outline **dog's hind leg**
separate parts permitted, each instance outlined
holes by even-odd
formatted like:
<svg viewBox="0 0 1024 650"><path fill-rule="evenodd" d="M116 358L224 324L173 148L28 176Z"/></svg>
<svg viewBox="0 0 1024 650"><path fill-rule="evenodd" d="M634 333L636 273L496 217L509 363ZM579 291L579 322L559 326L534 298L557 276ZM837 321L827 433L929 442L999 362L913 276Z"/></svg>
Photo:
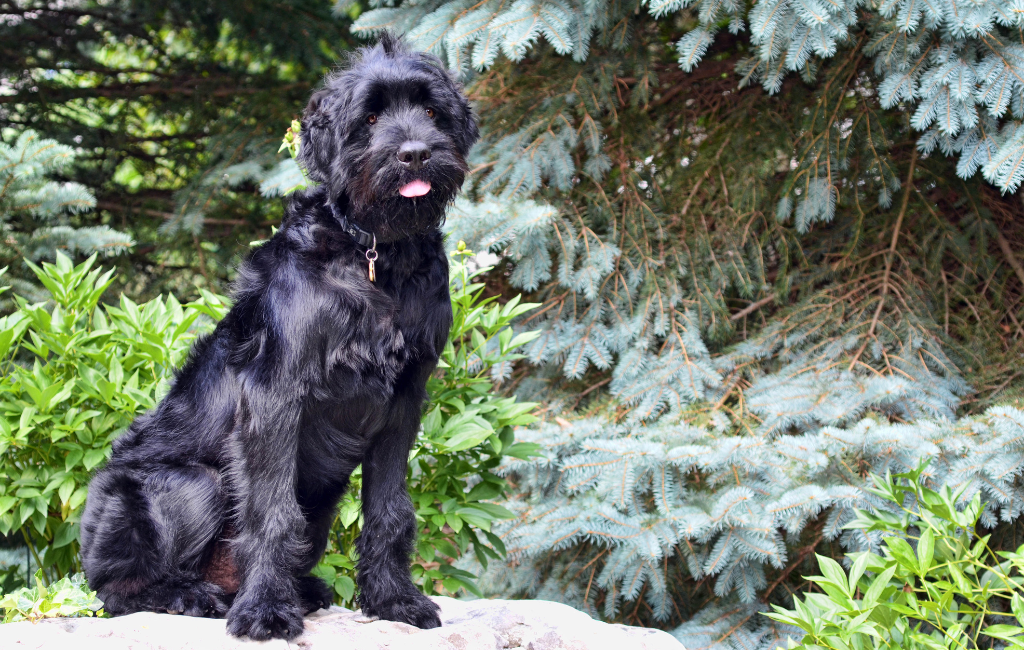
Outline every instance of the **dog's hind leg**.
<svg viewBox="0 0 1024 650"><path fill-rule="evenodd" d="M212 468L196 466L139 469L109 467L101 471L92 482L82 524L82 562L88 579L109 613L117 615L140 611L166 611L198 616L218 616L226 611L221 588L203 580L202 564L214 538L224 525L225 501L218 474Z"/></svg>

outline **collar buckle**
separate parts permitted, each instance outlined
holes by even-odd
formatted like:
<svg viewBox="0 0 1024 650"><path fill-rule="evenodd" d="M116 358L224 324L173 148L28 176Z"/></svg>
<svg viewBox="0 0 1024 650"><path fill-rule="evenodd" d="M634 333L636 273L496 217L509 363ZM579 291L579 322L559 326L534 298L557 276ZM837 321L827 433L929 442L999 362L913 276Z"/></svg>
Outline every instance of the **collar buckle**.
<svg viewBox="0 0 1024 650"><path fill-rule="evenodd" d="M336 204L332 202L329 206L334 217L344 231L348 234L360 245L368 249L375 249L376 243L375 235L360 228L350 222L345 215L341 213Z"/></svg>
<svg viewBox="0 0 1024 650"><path fill-rule="evenodd" d="M366 248L365 255L368 265L368 277L371 282L376 282L376 276L375 263L378 257L378 253L376 249L377 242L374 234L364 231L348 221L346 217L340 211L335 203L330 203L332 214L344 231L348 234L360 245Z"/></svg>

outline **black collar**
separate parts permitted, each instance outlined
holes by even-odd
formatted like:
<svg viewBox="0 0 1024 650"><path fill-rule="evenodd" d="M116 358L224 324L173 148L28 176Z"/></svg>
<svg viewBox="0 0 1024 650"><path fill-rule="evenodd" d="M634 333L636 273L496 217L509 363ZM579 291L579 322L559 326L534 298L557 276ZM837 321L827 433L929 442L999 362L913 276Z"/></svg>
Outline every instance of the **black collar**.
<svg viewBox="0 0 1024 650"><path fill-rule="evenodd" d="M376 244L375 236L351 223L344 214L343 215L335 203L331 202L330 208L334 217L338 222L342 229L352 237L357 243L366 248L373 248Z"/></svg>

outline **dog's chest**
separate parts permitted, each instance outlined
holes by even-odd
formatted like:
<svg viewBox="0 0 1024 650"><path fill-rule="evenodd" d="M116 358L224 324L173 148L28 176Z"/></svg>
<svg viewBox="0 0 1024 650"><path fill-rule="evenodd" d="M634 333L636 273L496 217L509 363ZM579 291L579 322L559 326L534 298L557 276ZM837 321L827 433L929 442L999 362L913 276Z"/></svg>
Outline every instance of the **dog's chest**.
<svg viewBox="0 0 1024 650"><path fill-rule="evenodd" d="M380 431L392 429L402 413L418 412L425 393L426 378L434 368L448 335L451 322L451 305L446 283L426 282L421 275L417 280L399 284L382 277L379 285L362 287L371 291L372 302L364 303L361 316L342 320L335 326L352 328L357 321L366 325L334 340L337 349L328 351L328 371L325 391L307 407L301 454L306 464L334 468L326 474L335 475L335 469L357 463L364 449Z"/></svg>
<svg viewBox="0 0 1024 650"><path fill-rule="evenodd" d="M327 355L328 371L340 376L355 373L371 383L391 383L411 364L435 363L446 341L451 321L451 308L447 282L447 269L442 256L441 263L428 259L413 269L403 269L404 273L397 273L384 261L374 282L370 280L365 265L355 263L339 264L327 269L326 286L330 288L331 300Z"/></svg>
<svg viewBox="0 0 1024 650"><path fill-rule="evenodd" d="M446 284L440 286L423 282L408 282L392 291L391 297L394 307L391 317L393 326L402 338L409 362L418 363L426 361L432 363L436 361L446 341L452 320L450 299Z"/></svg>

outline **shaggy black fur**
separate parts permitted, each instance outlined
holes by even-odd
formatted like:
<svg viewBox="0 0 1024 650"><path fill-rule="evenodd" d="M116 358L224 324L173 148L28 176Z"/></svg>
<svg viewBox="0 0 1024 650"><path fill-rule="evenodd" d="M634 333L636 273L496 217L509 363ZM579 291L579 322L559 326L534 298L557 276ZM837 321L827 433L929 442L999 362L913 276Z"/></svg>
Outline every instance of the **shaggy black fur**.
<svg viewBox="0 0 1024 650"><path fill-rule="evenodd" d="M385 35L375 47L361 50L346 69L329 77L304 112L300 163L319 186L292 196L281 230L241 266L231 311L210 336L198 341L168 395L156 409L138 418L116 442L110 462L93 478L81 528L82 562L90 583L113 615L149 609L203 616L227 615L229 632L257 639L297 636L303 628L302 614L330 604L331 588L308 573L323 553L337 504L353 469L362 462L364 527L358 543L360 603L365 614L427 628L441 625L435 605L415 589L408 570L416 532L414 512L405 484L409 450L417 432L428 376L434 369L451 325L447 262L439 226L466 173L465 156L479 134L462 90L434 56L408 51L401 41ZM361 230L377 237L376 282L370 282ZM429 181L432 190L416 199L399 195L400 188L415 180Z"/></svg>

